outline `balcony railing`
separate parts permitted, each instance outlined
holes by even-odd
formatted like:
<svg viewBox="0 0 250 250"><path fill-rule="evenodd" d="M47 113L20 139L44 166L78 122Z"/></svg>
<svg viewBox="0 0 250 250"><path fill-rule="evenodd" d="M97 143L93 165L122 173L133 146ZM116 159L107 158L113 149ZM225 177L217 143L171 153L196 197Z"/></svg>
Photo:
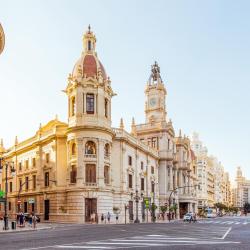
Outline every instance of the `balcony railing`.
<svg viewBox="0 0 250 250"><path fill-rule="evenodd" d="M85 158L95 159L96 158L96 154L85 154Z"/></svg>
<svg viewBox="0 0 250 250"><path fill-rule="evenodd" d="M97 184L96 182L86 182L85 185L90 187L94 187L98 185Z"/></svg>

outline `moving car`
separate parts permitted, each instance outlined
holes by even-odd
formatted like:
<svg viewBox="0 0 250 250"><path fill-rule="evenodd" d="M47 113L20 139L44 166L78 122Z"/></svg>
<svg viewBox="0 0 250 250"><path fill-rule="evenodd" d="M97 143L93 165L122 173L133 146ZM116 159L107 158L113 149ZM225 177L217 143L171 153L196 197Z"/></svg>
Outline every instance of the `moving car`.
<svg viewBox="0 0 250 250"><path fill-rule="evenodd" d="M186 213L183 218L183 221L190 221L191 219L192 216L193 218L193 213Z"/></svg>

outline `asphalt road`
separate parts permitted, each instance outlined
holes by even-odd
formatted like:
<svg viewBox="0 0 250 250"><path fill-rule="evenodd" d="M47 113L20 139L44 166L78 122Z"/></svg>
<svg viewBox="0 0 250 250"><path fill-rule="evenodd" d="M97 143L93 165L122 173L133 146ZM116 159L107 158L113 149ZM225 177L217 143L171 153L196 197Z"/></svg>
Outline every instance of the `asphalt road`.
<svg viewBox="0 0 250 250"><path fill-rule="evenodd" d="M20 250L35 250L42 249L55 250L62 249L66 250L73 249L127 249L131 248L136 249L212 249L250 249L250 217L225 217L220 218L201 220L196 223L186 223L179 221L170 223L141 224L119 225L61 225L51 229L14 233L0 233L0 249L7 250L17 249Z"/></svg>

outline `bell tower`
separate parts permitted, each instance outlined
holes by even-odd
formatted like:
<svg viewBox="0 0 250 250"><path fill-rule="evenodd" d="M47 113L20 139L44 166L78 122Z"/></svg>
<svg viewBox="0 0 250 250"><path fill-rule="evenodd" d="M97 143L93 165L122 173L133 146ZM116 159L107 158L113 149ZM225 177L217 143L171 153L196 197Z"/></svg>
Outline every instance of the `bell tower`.
<svg viewBox="0 0 250 250"><path fill-rule="evenodd" d="M160 68L157 63L156 61L151 67L151 74L147 83L145 92L146 96L145 111L146 119L146 123L148 123L166 121L166 114L167 114L166 110L165 101L167 92L163 83L162 79L160 75Z"/></svg>

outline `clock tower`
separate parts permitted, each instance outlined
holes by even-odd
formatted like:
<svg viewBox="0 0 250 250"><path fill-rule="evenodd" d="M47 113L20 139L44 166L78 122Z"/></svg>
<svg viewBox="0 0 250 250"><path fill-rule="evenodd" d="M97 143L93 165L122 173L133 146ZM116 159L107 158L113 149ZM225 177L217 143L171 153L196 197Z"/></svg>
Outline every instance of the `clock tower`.
<svg viewBox="0 0 250 250"><path fill-rule="evenodd" d="M156 61L151 67L151 74L147 83L146 90L145 89L146 98L145 109L146 119L146 123L150 123L157 122L166 121L166 112L165 101L166 95L167 93L164 85L160 75L160 68L157 63Z"/></svg>

